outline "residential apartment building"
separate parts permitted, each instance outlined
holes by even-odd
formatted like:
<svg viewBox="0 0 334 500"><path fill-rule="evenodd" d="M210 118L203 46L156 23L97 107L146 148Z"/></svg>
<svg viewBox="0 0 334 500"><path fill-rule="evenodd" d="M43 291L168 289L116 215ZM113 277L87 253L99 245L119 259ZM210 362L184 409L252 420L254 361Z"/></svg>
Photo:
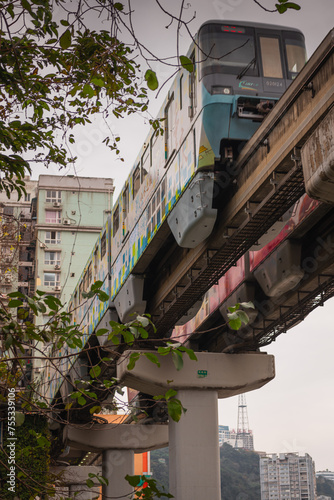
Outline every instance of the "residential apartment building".
<svg viewBox="0 0 334 500"><path fill-rule="evenodd" d="M64 304L68 301L99 234L112 208L113 180L106 178L92 178L68 176L40 175L38 183L37 220L35 228L36 234L36 288L45 292L57 295Z"/></svg>
<svg viewBox="0 0 334 500"><path fill-rule="evenodd" d="M111 211L114 191L113 180L109 178L94 178L71 176L40 175L37 188L36 222L35 227L36 248L35 259L35 285L37 289L56 296L66 305L78 281L98 236ZM37 377L43 365L42 360L36 358L33 363L33 377ZM46 314L35 318L35 324L41 326L49 321L49 316ZM40 347L46 353L48 346L35 345L36 353Z"/></svg>
<svg viewBox="0 0 334 500"><path fill-rule="evenodd" d="M34 232L34 219L32 218L31 203L36 195L37 185L37 181L33 181L28 177L25 178L26 190L26 194L19 199L16 191L13 192L9 200L4 191L0 192L0 293L5 296L9 293L17 290L27 294L31 291L34 279L34 257L35 253Z"/></svg>
<svg viewBox="0 0 334 500"><path fill-rule="evenodd" d="M278 455L265 456L260 458L261 500L316 500L316 482L314 464L311 457L307 454L300 456L296 453L283 453Z"/></svg>

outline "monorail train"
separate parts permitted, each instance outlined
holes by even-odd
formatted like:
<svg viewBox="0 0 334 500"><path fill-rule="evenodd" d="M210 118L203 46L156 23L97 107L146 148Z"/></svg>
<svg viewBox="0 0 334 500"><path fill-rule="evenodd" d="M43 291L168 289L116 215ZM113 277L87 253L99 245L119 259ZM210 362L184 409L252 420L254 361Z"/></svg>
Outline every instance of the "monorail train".
<svg viewBox="0 0 334 500"><path fill-rule="evenodd" d="M188 53L194 65L194 71L190 73L183 68L179 71L168 92L159 114L164 120L165 135L157 135L152 129L113 208L111 216L99 237L70 301L69 309L73 311L73 321L84 328L84 340L88 338L100 324L108 309L115 307L120 321L127 322L133 312L145 313L144 277L131 272L144 255L153 255L159 243L159 231L163 225L168 226L178 245L187 248L193 248L206 239L213 229L222 202L221 191L226 197L227 187L231 186L229 168L245 143L254 133L264 118L305 64L306 56L304 37L299 30L284 27L257 23L219 20L204 23L196 35ZM96 300L84 301L82 295L97 279L103 282L102 288L110 297L109 302L101 303ZM44 376L51 382L51 395L59 388L60 380L50 372ZM63 371L70 371L70 361L64 361ZM271 236L275 236L283 226L279 225Z"/></svg>

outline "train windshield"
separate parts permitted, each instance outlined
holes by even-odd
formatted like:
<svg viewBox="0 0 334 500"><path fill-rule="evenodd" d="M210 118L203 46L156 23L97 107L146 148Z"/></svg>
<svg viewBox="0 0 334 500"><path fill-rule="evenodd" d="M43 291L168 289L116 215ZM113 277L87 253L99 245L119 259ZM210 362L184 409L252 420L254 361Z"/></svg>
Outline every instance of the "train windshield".
<svg viewBox="0 0 334 500"><path fill-rule="evenodd" d="M200 55L201 67L200 78L208 74L217 73L241 75L257 76L258 72L256 60L255 43L252 29L243 27L222 25L220 24L210 24L202 26L199 36Z"/></svg>
<svg viewBox="0 0 334 500"><path fill-rule="evenodd" d="M298 33L292 33L294 34L287 33L284 38L286 54L287 61L288 67L288 79L294 79L298 73L306 63L306 53L304 39L302 35Z"/></svg>

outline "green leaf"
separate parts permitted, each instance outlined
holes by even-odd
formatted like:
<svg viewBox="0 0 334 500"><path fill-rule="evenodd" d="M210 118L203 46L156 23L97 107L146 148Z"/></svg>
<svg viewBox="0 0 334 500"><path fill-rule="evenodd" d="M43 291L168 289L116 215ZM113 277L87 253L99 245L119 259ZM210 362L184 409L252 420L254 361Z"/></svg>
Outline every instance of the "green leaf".
<svg viewBox="0 0 334 500"><path fill-rule="evenodd" d="M253 303L254 302L248 301L250 302L242 302L241 301L240 306L247 309L248 308L256 309L255 308L255 307Z"/></svg>
<svg viewBox="0 0 334 500"><path fill-rule="evenodd" d="M5 342L5 349L8 350L11 346L13 344L13 340L14 340L12 335L10 334L9 334L6 339Z"/></svg>
<svg viewBox="0 0 334 500"><path fill-rule="evenodd" d="M104 87L105 83L103 79L95 77L91 79L91 83L95 85L100 87Z"/></svg>
<svg viewBox="0 0 334 500"><path fill-rule="evenodd" d="M82 396L80 395L78 398L78 403L82 406L84 406L86 403L86 399Z"/></svg>
<svg viewBox="0 0 334 500"><path fill-rule="evenodd" d="M64 26L69 26L69 22L66 20L60 20L60 24Z"/></svg>
<svg viewBox="0 0 334 500"><path fill-rule="evenodd" d="M82 95L83 97L87 97L91 98L95 95L95 91L94 90L89 84L85 84L82 91Z"/></svg>
<svg viewBox="0 0 334 500"><path fill-rule="evenodd" d="M10 302L9 300L8 307L15 308L19 307L23 305L23 302L20 300L11 300Z"/></svg>
<svg viewBox="0 0 334 500"><path fill-rule="evenodd" d="M237 313L239 318L243 323L248 324L249 320L249 317L248 316L244 311L240 310Z"/></svg>
<svg viewBox="0 0 334 500"><path fill-rule="evenodd" d="M145 357L150 361L155 364L159 367L160 367L160 363L157 356L155 354L151 353L144 353Z"/></svg>
<svg viewBox="0 0 334 500"><path fill-rule="evenodd" d="M122 3L118 2L114 4L114 8L118 10L119 11L123 11L124 7Z"/></svg>
<svg viewBox="0 0 334 500"><path fill-rule="evenodd" d="M168 414L174 421L178 422L180 419L184 410L180 401L181 400L175 399L174 398L167 401Z"/></svg>
<svg viewBox="0 0 334 500"><path fill-rule="evenodd" d="M240 319L238 318L236 319L230 319L228 323L229 323L230 328L234 330L239 330L242 324Z"/></svg>
<svg viewBox="0 0 334 500"><path fill-rule="evenodd" d="M127 369L130 370L132 370L135 366L136 362L140 357L140 353L132 353L130 356L128 366L127 364Z"/></svg>
<svg viewBox="0 0 334 500"><path fill-rule="evenodd" d="M180 62L182 67L191 73L194 71L194 65L193 63L188 57L184 56L180 56Z"/></svg>
<svg viewBox="0 0 334 500"><path fill-rule="evenodd" d="M282 14L288 10L289 9L299 10L301 9L300 5L296 4L292 2L286 2L279 4L275 4L275 6L280 14Z"/></svg>
<svg viewBox="0 0 334 500"><path fill-rule="evenodd" d="M177 392L177 391L173 389L169 389L165 394L164 396L166 400L167 400L175 396L176 396Z"/></svg>
<svg viewBox="0 0 334 500"><path fill-rule="evenodd" d="M175 368L176 366L177 371L181 370L183 366L183 361L182 354L177 352L178 351L173 351L172 354L172 358Z"/></svg>
<svg viewBox="0 0 334 500"><path fill-rule="evenodd" d="M87 479L86 481L86 485L90 488L92 488L94 485L94 483L92 479Z"/></svg>
<svg viewBox="0 0 334 500"><path fill-rule="evenodd" d="M49 446L49 441L43 436L38 436L37 438L37 442L39 446L44 447Z"/></svg>
<svg viewBox="0 0 334 500"><path fill-rule="evenodd" d="M159 85L157 77L155 72L149 69L149 70L146 71L145 75L145 79L147 83L148 88L153 91L157 89Z"/></svg>
<svg viewBox="0 0 334 500"><path fill-rule="evenodd" d="M24 423L25 419L25 414L21 412L17 412L16 410L15 415L15 423L16 427L18 427L22 425Z"/></svg>
<svg viewBox="0 0 334 500"><path fill-rule="evenodd" d="M100 413L101 409L101 406L98 405L93 407L89 410L90 412L90 414L99 413Z"/></svg>
<svg viewBox="0 0 334 500"><path fill-rule="evenodd" d="M92 367L89 372L89 373L91 377L92 378L96 378L100 375L101 371L101 367L97 365L93 367Z"/></svg>
<svg viewBox="0 0 334 500"><path fill-rule="evenodd" d="M126 475L125 478L129 483L132 487L136 487L140 483L141 479L141 476L137 475L129 476L131 475Z"/></svg>
<svg viewBox="0 0 334 500"><path fill-rule="evenodd" d="M109 329L102 328L102 329L97 330L95 333L96 336L101 336L109 332Z"/></svg>
<svg viewBox="0 0 334 500"><path fill-rule="evenodd" d="M64 50L65 50L70 47L72 41L71 38L71 34L69 30L66 30L61 36L59 40L61 48Z"/></svg>

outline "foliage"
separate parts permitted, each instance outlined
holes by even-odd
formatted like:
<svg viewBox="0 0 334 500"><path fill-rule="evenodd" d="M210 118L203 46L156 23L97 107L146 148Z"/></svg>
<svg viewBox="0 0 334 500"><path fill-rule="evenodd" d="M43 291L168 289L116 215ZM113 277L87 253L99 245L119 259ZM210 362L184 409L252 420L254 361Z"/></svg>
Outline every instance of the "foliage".
<svg viewBox="0 0 334 500"><path fill-rule="evenodd" d="M260 483L259 460L258 454L250 451L232 448L229 444L224 443L220 450L221 484L222 499L227 500L242 498L247 498L247 500L258 500L260 497ZM151 461L152 477L156 480L160 487L168 491L169 485L169 458L168 447L160 450L155 450L151 452Z"/></svg>
<svg viewBox="0 0 334 500"><path fill-rule="evenodd" d="M321 495L328 496L332 498L334 498L334 482L331 480L327 479L324 477L318 476L316 479L316 487L317 495Z"/></svg>
<svg viewBox="0 0 334 500"><path fill-rule="evenodd" d="M129 484L135 488L134 498L141 499L148 499L146 500L157 498L175 498L169 493L167 493L161 490L157 487L157 483L155 479L150 478L144 475L142 476L134 475L136 476L131 476L127 475L125 478L129 483Z"/></svg>
<svg viewBox="0 0 334 500"><path fill-rule="evenodd" d="M22 500L31 500L40 491L47 488L47 476L50 459L50 438L46 419L39 415L27 414L23 425L16 427L15 436L17 439L15 442L15 466L16 482L15 495ZM15 497L6 484L8 471L8 445L14 441L9 441L6 426L4 426L4 438L3 445L0 449L0 484L1 496L2 500L11 499Z"/></svg>
<svg viewBox="0 0 334 500"><path fill-rule="evenodd" d="M224 443L220 450L221 468L221 481L222 499L229 499L238 498L238 494L242 499L242 495L249 500L257 500L261 497L260 490L259 456L255 453L247 450L235 449L226 443Z"/></svg>

